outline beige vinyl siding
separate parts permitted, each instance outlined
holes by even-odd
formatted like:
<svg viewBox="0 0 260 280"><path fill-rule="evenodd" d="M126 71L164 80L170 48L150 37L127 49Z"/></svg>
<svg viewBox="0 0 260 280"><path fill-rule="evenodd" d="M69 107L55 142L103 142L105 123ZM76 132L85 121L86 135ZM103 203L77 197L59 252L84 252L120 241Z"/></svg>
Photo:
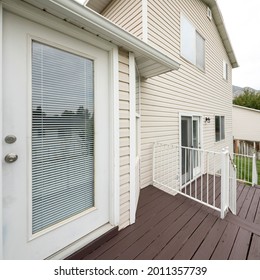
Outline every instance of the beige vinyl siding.
<svg viewBox="0 0 260 280"><path fill-rule="evenodd" d="M152 146L155 141L160 142L169 142L179 144L180 131L179 122L179 113L199 114L203 116L202 123L202 148L209 150L219 151L228 145L232 151L232 97L231 66L221 39L214 22L208 19L206 13L206 5L199 0L192 0L188 1L178 0L172 1L152 0L148 0L148 43L160 50L181 64L180 69L142 82L141 109L142 113L141 132L141 187L144 187L152 183ZM180 16L182 12L193 24L201 36L205 39L206 57L205 71L202 71L192 64L188 62L180 56ZM225 116L225 133L226 137L224 141L215 142L215 115ZM228 74L228 81L223 80L223 59L228 62L229 71ZM211 120L209 124L205 124L205 117L210 117Z"/></svg>
<svg viewBox="0 0 260 280"><path fill-rule="evenodd" d="M129 83L129 53L121 50L119 52L119 98L120 136L120 229L121 229L129 225L130 221L130 171L130 106Z"/></svg>
<svg viewBox="0 0 260 280"><path fill-rule="evenodd" d="M233 133L234 139L241 140L256 142L260 142L260 111L244 107L242 107L234 105L233 108Z"/></svg>
<svg viewBox="0 0 260 280"><path fill-rule="evenodd" d="M110 4L102 13L102 15L111 20L111 21L130 33L134 35L140 39L142 39L142 1L140 0L115 0L110 3Z"/></svg>

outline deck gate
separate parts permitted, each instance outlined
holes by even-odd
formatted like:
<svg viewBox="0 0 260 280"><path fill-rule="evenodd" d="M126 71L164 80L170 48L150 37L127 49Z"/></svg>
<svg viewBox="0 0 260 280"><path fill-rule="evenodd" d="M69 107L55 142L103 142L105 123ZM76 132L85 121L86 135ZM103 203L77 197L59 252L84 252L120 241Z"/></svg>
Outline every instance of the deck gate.
<svg viewBox="0 0 260 280"><path fill-rule="evenodd" d="M153 182L154 186L174 195L178 193L213 209L219 212L223 219L229 208L235 215L236 211L236 169L234 164L227 149L225 149L221 152L215 152L169 144L159 143L155 143L153 149Z"/></svg>

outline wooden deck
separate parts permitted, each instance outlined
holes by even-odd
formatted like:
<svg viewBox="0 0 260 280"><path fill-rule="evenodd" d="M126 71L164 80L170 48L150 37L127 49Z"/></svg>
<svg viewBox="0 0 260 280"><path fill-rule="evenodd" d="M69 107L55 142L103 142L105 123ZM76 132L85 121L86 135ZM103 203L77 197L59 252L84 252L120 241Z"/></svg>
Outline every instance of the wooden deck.
<svg viewBox="0 0 260 280"><path fill-rule="evenodd" d="M83 257L83 259L89 259L110 260L114 259L125 260L131 260L135 259L144 260L149 260L153 259L166 260L174 259L179 260L187 259L206 260L226 260L230 259L241 260L260 260L260 187L251 187L238 184L237 195L237 217L229 213L223 221L219 217L219 213L209 208L182 196L182 195L171 196L151 186L142 190L138 206L137 217L136 223L119 232L118 234L95 250L91 253Z"/></svg>

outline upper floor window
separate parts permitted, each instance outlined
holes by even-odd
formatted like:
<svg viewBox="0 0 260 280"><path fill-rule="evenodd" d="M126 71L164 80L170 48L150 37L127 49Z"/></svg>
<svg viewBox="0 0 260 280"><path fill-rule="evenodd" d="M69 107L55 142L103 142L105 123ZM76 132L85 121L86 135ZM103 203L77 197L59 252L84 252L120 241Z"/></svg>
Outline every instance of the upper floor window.
<svg viewBox="0 0 260 280"><path fill-rule="evenodd" d="M195 65L202 70L205 70L205 40L198 32L192 23L183 15L181 15L181 55L186 59Z"/></svg>
<svg viewBox="0 0 260 280"><path fill-rule="evenodd" d="M228 65L226 61L224 59L223 62L223 78L224 80L228 80Z"/></svg>

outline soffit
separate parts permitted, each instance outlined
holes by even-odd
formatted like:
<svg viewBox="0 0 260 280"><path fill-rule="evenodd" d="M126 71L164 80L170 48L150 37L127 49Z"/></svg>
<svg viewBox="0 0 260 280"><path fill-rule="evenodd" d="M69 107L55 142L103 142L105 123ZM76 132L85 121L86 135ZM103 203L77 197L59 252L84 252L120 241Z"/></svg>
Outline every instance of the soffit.
<svg viewBox="0 0 260 280"><path fill-rule="evenodd" d="M28 5L25 2L29 3L33 6L38 8L72 24L101 38L130 52L134 53L138 69L141 76L145 78L149 78L160 75L164 73L179 69L180 65L175 61L151 46L117 26L107 19L95 12L73 1L55 0L5 0L3 2L6 8L10 7L16 3L20 3L24 5Z"/></svg>
<svg viewBox="0 0 260 280"><path fill-rule="evenodd" d="M222 40L231 64L233 68L239 67L234 51L232 47L231 41L230 41L228 33L225 26L223 17L216 1L217 0L202 0L202 2L203 2L211 9L215 23Z"/></svg>
<svg viewBox="0 0 260 280"><path fill-rule="evenodd" d="M90 8L98 13L102 13L103 10L107 7L110 2L112 2L112 0L88 0L90 1L86 1L84 5Z"/></svg>

